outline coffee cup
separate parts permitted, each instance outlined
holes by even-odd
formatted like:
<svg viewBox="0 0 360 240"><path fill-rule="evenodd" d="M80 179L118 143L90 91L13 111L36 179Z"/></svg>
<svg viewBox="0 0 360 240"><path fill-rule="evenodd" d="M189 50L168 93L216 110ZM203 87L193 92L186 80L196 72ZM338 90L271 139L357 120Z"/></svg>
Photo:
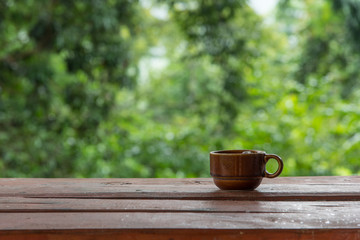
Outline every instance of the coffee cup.
<svg viewBox="0 0 360 240"><path fill-rule="evenodd" d="M281 174L283 167L283 161L279 156L272 154L267 154L263 151L253 150L221 150L219 151L214 151L210 152L210 173L216 186L223 190L253 190L259 186L263 178L263 177L274 178ZM275 159L278 164L278 169L273 173L269 173L266 169L266 164L271 159Z"/></svg>

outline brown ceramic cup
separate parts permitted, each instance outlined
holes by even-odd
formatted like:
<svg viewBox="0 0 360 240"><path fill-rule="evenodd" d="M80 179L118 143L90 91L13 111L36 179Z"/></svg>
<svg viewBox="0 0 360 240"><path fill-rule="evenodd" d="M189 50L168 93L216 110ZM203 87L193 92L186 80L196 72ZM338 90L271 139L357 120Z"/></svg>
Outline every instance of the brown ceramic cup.
<svg viewBox="0 0 360 240"><path fill-rule="evenodd" d="M283 168L283 161L279 156L272 154L267 154L263 151L251 150L223 150L219 151L214 151L210 152L210 173L213 178L215 185L221 189L226 190L253 190L260 185L263 177L272 178L279 176ZM273 174L266 171L266 163L272 158L278 161L278 168Z"/></svg>

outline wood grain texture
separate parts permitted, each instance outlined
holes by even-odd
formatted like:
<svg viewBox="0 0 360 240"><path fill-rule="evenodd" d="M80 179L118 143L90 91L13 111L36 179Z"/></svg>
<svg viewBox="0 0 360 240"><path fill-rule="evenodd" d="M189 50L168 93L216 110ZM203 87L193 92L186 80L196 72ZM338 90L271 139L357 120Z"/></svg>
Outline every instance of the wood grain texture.
<svg viewBox="0 0 360 240"><path fill-rule="evenodd" d="M256 191L223 191L216 188L211 179L43 179L0 179L0 240L37 239L156 239L298 239L360 239L360 176L350 177L306 177L265 179Z"/></svg>
<svg viewBox="0 0 360 240"><path fill-rule="evenodd" d="M162 199L158 200L136 199L131 200L127 199L61 199L27 198L10 197L6 198L0 198L0 213L26 213L35 212L33 213L48 212L156 212L185 212L224 213L301 213L311 214L318 212L333 214L336 213L358 213L360 217L360 202L356 201L301 201L239 201L219 200L215 201L211 200L166 200Z"/></svg>
<svg viewBox="0 0 360 240"><path fill-rule="evenodd" d="M254 191L224 191L220 190L213 184L212 179L105 179L0 179L0 197L21 197L44 198L62 198L117 199L174 199L203 200L208 199L239 200L294 201L292 200L313 201L321 200L330 201L340 201L345 200L360 201L360 177L355 176L351 177L343 177L325 178L317 177L307 178L303 177L291 178L264 179L263 183Z"/></svg>
<svg viewBox="0 0 360 240"><path fill-rule="evenodd" d="M320 239L329 240L360 240L360 231L356 229L338 229L334 230L330 229L321 230L317 229L298 230L294 229L290 230L270 230L264 229L260 231L246 230L235 230L187 229L153 229L121 230L113 230L109 229L105 231L91 230L45 231L30 231L26 232L10 231L3 231L2 235L0 231L1 240L60 240L64 239L69 240L92 240L96 239L107 240L137 240L141 239L152 240L193 240L198 239L202 240L209 239L240 240L246 239L247 240L270 240L274 239L279 240L309 240Z"/></svg>
<svg viewBox="0 0 360 240"><path fill-rule="evenodd" d="M72 212L68 213L8 213L2 213L0 216L0 230L47 230L78 229L255 229L354 229L359 228L360 220L360 216L359 211L355 212L348 211L334 214L323 212L310 213L306 212L300 213L216 213L189 213L177 212L179 213L167 212L152 213L144 212L118 212L76 213Z"/></svg>

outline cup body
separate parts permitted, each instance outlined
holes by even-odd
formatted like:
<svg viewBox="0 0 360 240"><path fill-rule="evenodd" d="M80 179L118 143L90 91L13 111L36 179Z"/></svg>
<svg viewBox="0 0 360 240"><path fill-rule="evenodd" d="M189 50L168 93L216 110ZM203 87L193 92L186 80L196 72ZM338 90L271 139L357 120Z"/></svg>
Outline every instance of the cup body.
<svg viewBox="0 0 360 240"><path fill-rule="evenodd" d="M215 185L221 189L228 190L252 190L259 186L265 174L266 168L265 170L266 161L265 159L266 153L262 151L252 150L224 150L220 151L214 151L210 153L210 173L213 178Z"/></svg>

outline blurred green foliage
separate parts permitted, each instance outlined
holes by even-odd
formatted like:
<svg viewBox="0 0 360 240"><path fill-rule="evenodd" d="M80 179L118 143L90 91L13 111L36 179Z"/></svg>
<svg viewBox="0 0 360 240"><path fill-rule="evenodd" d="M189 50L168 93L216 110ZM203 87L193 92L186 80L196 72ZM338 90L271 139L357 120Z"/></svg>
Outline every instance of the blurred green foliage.
<svg viewBox="0 0 360 240"><path fill-rule="evenodd" d="M144 0L34 1L0 0L0 177L209 177L208 152L219 149L257 149L282 156L286 165L282 175L343 175L360 174L360 47L360 2L356 0L323 0L317 1L279 0L275 18L265 18L254 11L247 1L185 0Z"/></svg>

